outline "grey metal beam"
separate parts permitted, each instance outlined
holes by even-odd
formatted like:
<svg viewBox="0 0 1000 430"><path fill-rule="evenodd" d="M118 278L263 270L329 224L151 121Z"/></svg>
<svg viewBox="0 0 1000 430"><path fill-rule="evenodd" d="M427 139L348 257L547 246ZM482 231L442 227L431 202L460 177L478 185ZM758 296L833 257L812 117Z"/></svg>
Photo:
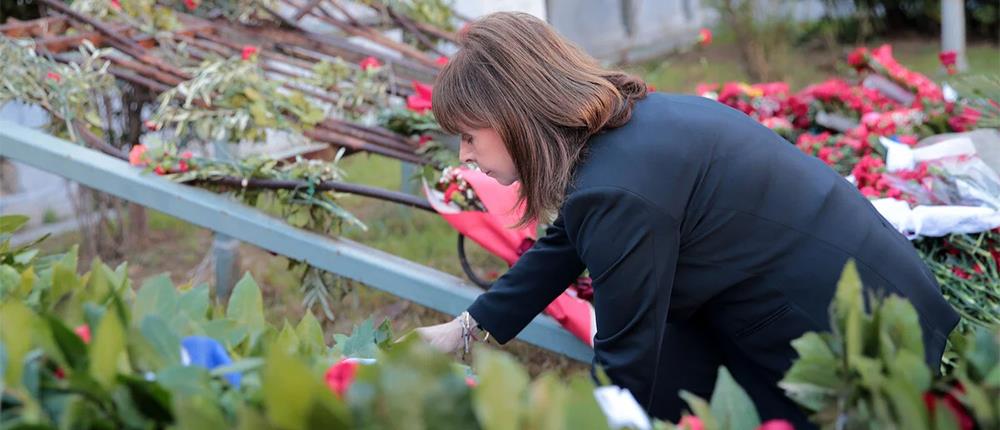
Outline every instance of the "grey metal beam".
<svg viewBox="0 0 1000 430"><path fill-rule="evenodd" d="M454 276L345 239L333 238L301 230L224 196L143 173L125 162L29 128L0 119L0 155L54 173L85 185L274 252L358 281L396 296L451 315L464 311L481 292ZM590 362L592 350L546 316L537 316L518 338L527 342L581 361Z"/></svg>

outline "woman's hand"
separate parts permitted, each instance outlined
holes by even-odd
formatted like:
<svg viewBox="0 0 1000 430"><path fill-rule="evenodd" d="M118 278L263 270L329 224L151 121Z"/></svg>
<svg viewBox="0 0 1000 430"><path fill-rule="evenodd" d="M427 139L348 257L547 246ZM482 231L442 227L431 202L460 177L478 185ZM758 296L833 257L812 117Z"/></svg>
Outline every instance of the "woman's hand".
<svg viewBox="0 0 1000 430"><path fill-rule="evenodd" d="M415 329L418 335L419 335L434 348L446 353L452 352L464 345L462 323L460 318L456 318L451 321L442 324Z"/></svg>

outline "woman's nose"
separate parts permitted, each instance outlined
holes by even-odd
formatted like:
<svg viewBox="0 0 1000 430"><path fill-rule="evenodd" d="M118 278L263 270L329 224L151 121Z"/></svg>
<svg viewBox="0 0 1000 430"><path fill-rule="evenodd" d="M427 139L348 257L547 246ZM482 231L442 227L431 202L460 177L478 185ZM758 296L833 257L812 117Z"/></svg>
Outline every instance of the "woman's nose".
<svg viewBox="0 0 1000 430"><path fill-rule="evenodd" d="M459 152L459 158L461 163L471 164L476 163L473 154L467 148L466 150L466 145L460 145Z"/></svg>

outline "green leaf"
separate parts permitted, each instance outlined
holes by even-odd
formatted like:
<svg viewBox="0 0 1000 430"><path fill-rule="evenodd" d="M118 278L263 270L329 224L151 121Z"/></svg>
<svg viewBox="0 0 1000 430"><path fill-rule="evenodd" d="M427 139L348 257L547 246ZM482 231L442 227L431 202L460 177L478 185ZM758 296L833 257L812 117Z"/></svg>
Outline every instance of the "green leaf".
<svg viewBox="0 0 1000 430"><path fill-rule="evenodd" d="M532 383L530 389L525 428L534 429L567 429L566 405L568 398L568 391L555 373L546 373Z"/></svg>
<svg viewBox="0 0 1000 430"><path fill-rule="evenodd" d="M196 366L188 366L176 365L164 369L156 373L156 380L177 398L200 396L213 396L217 395L216 391L212 388L212 380L208 371L202 367Z"/></svg>
<svg viewBox="0 0 1000 430"><path fill-rule="evenodd" d="M0 304L0 327L18 327L23 328L18 330L0 329L0 339L3 343L6 360L3 377L6 386L14 388L21 387L21 377L23 369L24 358L30 350L32 346L35 327L35 315L25 305L18 301L11 301Z"/></svg>
<svg viewBox="0 0 1000 430"><path fill-rule="evenodd" d="M842 317L847 315L853 309L862 309L861 281L853 260L847 262L844 268L835 293L834 304L835 313Z"/></svg>
<svg viewBox="0 0 1000 430"><path fill-rule="evenodd" d="M990 396L987 391L973 382L966 376L960 374L958 378L965 390L964 399L967 403L975 416L978 422L985 423L995 423L1000 417L998 415L999 409L996 405L996 396ZM988 400L991 398L995 400Z"/></svg>
<svg viewBox="0 0 1000 430"><path fill-rule="evenodd" d="M247 326L253 331L262 331L267 324L264 317L262 295L260 289L257 284L248 272L243 277L236 285L232 293L227 309L226 316L239 324Z"/></svg>
<svg viewBox="0 0 1000 430"><path fill-rule="evenodd" d="M14 233L25 225L31 218L27 216L14 214L12 215L4 215L0 216L0 234L5 234Z"/></svg>
<svg viewBox="0 0 1000 430"><path fill-rule="evenodd" d="M321 378L311 372L303 362L286 354L278 348L272 348L267 357L262 377L263 381L262 390L264 403L270 422L276 427L290 429L306 428L314 408L324 409L340 422L327 424L332 427L348 428L349 416L346 407L334 398L330 390L321 383Z"/></svg>
<svg viewBox="0 0 1000 430"><path fill-rule="evenodd" d="M58 348L58 355L55 357L64 364L77 371L82 371L88 368L88 360L87 347L81 338L73 331L63 324L63 322L51 316L46 316L45 320L47 323L56 347Z"/></svg>
<svg viewBox="0 0 1000 430"><path fill-rule="evenodd" d="M271 430L271 427L267 421L266 417L261 414L260 412L245 404L242 404L237 413L237 430Z"/></svg>
<svg viewBox="0 0 1000 430"><path fill-rule="evenodd" d="M143 319L140 325L140 330L144 337L153 347L158 354L164 364L168 366L180 364L180 338L169 326L165 320L160 315L149 315Z"/></svg>
<svg viewBox="0 0 1000 430"><path fill-rule="evenodd" d="M720 366L710 404L711 412L722 428L733 430L754 430L760 423L759 416L753 403L748 395L733 378L725 367Z"/></svg>
<svg viewBox="0 0 1000 430"><path fill-rule="evenodd" d="M507 353L492 350L481 345L477 345L474 362L476 373L479 377L480 384L474 392L473 403L476 415L486 430L520 429L522 425L521 420L524 412L523 397L528 385L529 377L523 368Z"/></svg>
<svg viewBox="0 0 1000 430"><path fill-rule="evenodd" d="M184 430L219 429L231 428L231 426L226 420L219 404L213 398L202 396L178 398L174 403L177 415L177 429Z"/></svg>
<svg viewBox="0 0 1000 430"><path fill-rule="evenodd" d="M230 364L214 368L209 372L213 376L223 376L229 373L244 373L261 368L265 363L263 358L257 357L251 357L242 360L236 361Z"/></svg>
<svg viewBox="0 0 1000 430"><path fill-rule="evenodd" d="M277 348L289 355L297 355L299 351L299 344L300 342L294 330L286 320L282 329L271 348Z"/></svg>
<svg viewBox="0 0 1000 430"><path fill-rule="evenodd" d="M65 295L70 294L80 288L81 284L80 279L76 272L77 268L77 247L75 246L66 254L52 266L52 284L49 290L46 303L50 308L60 302Z"/></svg>
<svg viewBox="0 0 1000 430"><path fill-rule="evenodd" d="M920 392L924 392L930 389L931 384L932 372L927 367L923 359L923 355L917 356L915 353L905 350L898 353L893 361L889 365L889 369L891 377L906 379L911 386L916 390Z"/></svg>
<svg viewBox="0 0 1000 430"><path fill-rule="evenodd" d="M567 416L565 429L608 429L607 418L602 411L593 394L595 386L588 376L579 374L570 378L568 389L565 412Z"/></svg>
<svg viewBox="0 0 1000 430"><path fill-rule="evenodd" d="M114 380L120 362L125 354L125 338L123 325L116 312L106 312L99 325L89 349L89 363L91 376L105 387L110 387Z"/></svg>
<svg viewBox="0 0 1000 430"><path fill-rule="evenodd" d="M145 281L140 288L133 306L133 317L135 321L144 321L147 316L153 315L157 315L168 321L174 317L177 313L178 301L178 294L170 278L165 274L161 274L150 278Z"/></svg>
<svg viewBox="0 0 1000 430"><path fill-rule="evenodd" d="M900 378L892 378L887 379L883 387L886 394L895 411L895 418L899 424L899 428L917 430L927 429L928 420L926 407L922 399L922 392L917 390L904 379Z"/></svg>
<svg viewBox="0 0 1000 430"><path fill-rule="evenodd" d="M711 406L703 399L692 393L682 389L679 394L682 399L687 403L691 410L701 421L705 430L728 430L723 428L719 427L712 414Z"/></svg>
<svg viewBox="0 0 1000 430"><path fill-rule="evenodd" d="M934 418L934 430L960 430L960 426L958 418L945 403L943 399L935 397Z"/></svg>
<svg viewBox="0 0 1000 430"><path fill-rule="evenodd" d="M37 249L31 249L19 253L14 256L14 263L21 265L28 265L40 251Z"/></svg>
<svg viewBox="0 0 1000 430"><path fill-rule="evenodd" d="M308 356L313 356L321 354L326 351L326 347L322 328L319 323L310 310L306 310L306 313L300 321L296 329L296 333L300 343L301 353Z"/></svg>
<svg viewBox="0 0 1000 430"><path fill-rule="evenodd" d="M337 350L344 356L356 358L373 358L377 355L378 349L376 343L377 334L371 319L367 319L361 324L355 327L352 333L349 337L335 336Z"/></svg>
<svg viewBox="0 0 1000 430"><path fill-rule="evenodd" d="M879 309L880 330L884 331L897 347L919 357L924 357L924 348L918 316L912 305L905 299L896 296L892 296L883 301Z"/></svg>
<svg viewBox="0 0 1000 430"><path fill-rule="evenodd" d="M125 375L119 375L118 379L126 388L138 410L146 417L158 423L169 423L173 422L174 417L171 411L171 394L157 383Z"/></svg>
<svg viewBox="0 0 1000 430"><path fill-rule="evenodd" d="M178 303L181 312L183 312L187 319L199 324L207 321L207 316L210 306L209 289L206 284L201 284L189 290L182 292L179 298Z"/></svg>
<svg viewBox="0 0 1000 430"><path fill-rule="evenodd" d="M15 298L20 298L18 294L18 288L22 283L21 275L12 266L6 265L0 265L0 299L6 300L10 294Z"/></svg>

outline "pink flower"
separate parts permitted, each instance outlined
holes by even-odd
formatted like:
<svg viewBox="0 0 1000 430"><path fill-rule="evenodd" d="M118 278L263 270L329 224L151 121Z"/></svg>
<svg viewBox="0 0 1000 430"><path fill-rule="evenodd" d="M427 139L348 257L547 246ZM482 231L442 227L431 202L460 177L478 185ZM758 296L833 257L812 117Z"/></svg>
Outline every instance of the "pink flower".
<svg viewBox="0 0 1000 430"><path fill-rule="evenodd" d="M147 162L145 152L146 154L147 148L145 145L140 144L132 147L129 154L129 161L130 165L137 166L144 166Z"/></svg>
<svg viewBox="0 0 1000 430"><path fill-rule="evenodd" d="M158 175L164 175L168 172L161 166L156 166L156 169L155 167L154 172Z"/></svg>
<svg viewBox="0 0 1000 430"><path fill-rule="evenodd" d="M407 97L407 108L412 111L419 113L424 113L431 109L432 103L432 86L427 85L413 80L412 84L416 93Z"/></svg>
<svg viewBox="0 0 1000 430"><path fill-rule="evenodd" d="M866 186L860 189L860 191L864 197L879 197L880 193L874 188L870 186Z"/></svg>
<svg viewBox="0 0 1000 430"><path fill-rule="evenodd" d="M704 430L704 426L701 420L697 416L685 415L680 421L677 426L681 430Z"/></svg>
<svg viewBox="0 0 1000 430"><path fill-rule="evenodd" d="M355 361L351 360L343 360L331 366L325 373L325 381L327 385L337 396L342 398L346 393L354 381L359 364Z"/></svg>
<svg viewBox="0 0 1000 430"><path fill-rule="evenodd" d="M361 70L366 71L377 69L382 67L382 65L377 58L370 56L363 59L359 64Z"/></svg>
<svg viewBox="0 0 1000 430"><path fill-rule="evenodd" d="M245 61L249 60L255 56L258 52L258 47L251 45L245 45L242 49L242 60Z"/></svg>
<svg viewBox="0 0 1000 430"><path fill-rule="evenodd" d="M440 56L435 59L435 63L442 67L446 65L449 61L449 58L445 56Z"/></svg>
<svg viewBox="0 0 1000 430"><path fill-rule="evenodd" d="M190 151L184 151L180 156L180 158L184 160L188 160L192 158L193 156L192 152Z"/></svg>
<svg viewBox="0 0 1000 430"><path fill-rule="evenodd" d="M706 46L712 43L713 34L711 30L707 28L702 28L699 30L698 43L702 46Z"/></svg>
<svg viewBox="0 0 1000 430"><path fill-rule="evenodd" d="M184 3L187 9L192 11L196 9L199 5L200 0L184 0Z"/></svg>
<svg viewBox="0 0 1000 430"><path fill-rule="evenodd" d="M79 326L74 329L74 331L81 339L85 343L90 343L91 339L91 333L88 325L84 324Z"/></svg>
<svg viewBox="0 0 1000 430"><path fill-rule="evenodd" d="M785 420L779 419L773 419L765 422L760 425L756 430L794 430L794 426L789 422Z"/></svg>
<svg viewBox="0 0 1000 430"><path fill-rule="evenodd" d="M918 140L917 141L917 136L913 135L902 135L897 137L897 140L901 143L907 144L909 146L914 146L917 144Z"/></svg>
<svg viewBox="0 0 1000 430"><path fill-rule="evenodd" d="M111 7L116 10L120 10L121 8L120 0L111 0L110 3Z"/></svg>
<svg viewBox="0 0 1000 430"><path fill-rule="evenodd" d="M187 162L187 161L183 159L179 161L178 167L178 171L181 172L186 172L189 170L189 166Z"/></svg>
<svg viewBox="0 0 1000 430"><path fill-rule="evenodd" d="M46 74L46 78L58 83L61 81L61 75L55 72L49 72Z"/></svg>
<svg viewBox="0 0 1000 430"><path fill-rule="evenodd" d="M707 93L714 92L718 91L719 87L719 84L709 83L701 83L696 86L695 93L703 96Z"/></svg>

